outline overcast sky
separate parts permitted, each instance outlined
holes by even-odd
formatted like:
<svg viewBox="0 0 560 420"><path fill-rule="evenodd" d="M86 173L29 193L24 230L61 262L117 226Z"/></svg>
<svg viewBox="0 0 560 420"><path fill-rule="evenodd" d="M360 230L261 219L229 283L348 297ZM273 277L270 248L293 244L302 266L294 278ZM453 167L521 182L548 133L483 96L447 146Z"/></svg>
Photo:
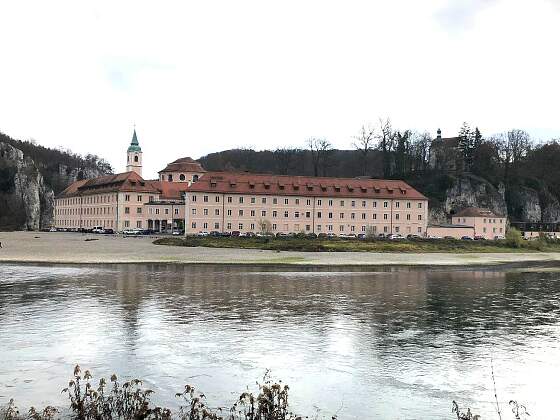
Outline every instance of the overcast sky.
<svg viewBox="0 0 560 420"><path fill-rule="evenodd" d="M390 117L395 127L434 132L441 126L444 135L454 135L464 120L479 126L484 135L512 128L523 128L542 140L560 135L559 0L338 0L298 0L110 1L4 0L0 1L0 130L15 138L36 140L43 145L68 148L80 153L95 153L109 160L117 172L124 170L126 149L135 123L144 155L144 176L151 177L168 162L184 156L199 157L210 152L241 146L259 149L302 145L309 136L327 137L337 148L351 148L352 139L362 124L375 123L379 117Z"/></svg>

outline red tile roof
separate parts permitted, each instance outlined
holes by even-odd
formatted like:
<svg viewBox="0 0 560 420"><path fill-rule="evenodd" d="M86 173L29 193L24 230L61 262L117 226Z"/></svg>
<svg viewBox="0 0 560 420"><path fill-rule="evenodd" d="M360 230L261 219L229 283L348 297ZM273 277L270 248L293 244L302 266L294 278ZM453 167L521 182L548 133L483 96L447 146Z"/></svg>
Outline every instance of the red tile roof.
<svg viewBox="0 0 560 420"><path fill-rule="evenodd" d="M189 157L184 157L167 164L167 166L162 170L157 173L168 172L198 172L203 173L207 171L202 167L200 163Z"/></svg>
<svg viewBox="0 0 560 420"><path fill-rule="evenodd" d="M135 172L127 172L123 173L103 176L86 180L76 181L63 191L57 198L67 197L79 195L86 195L121 191L124 192L144 192L158 194L159 190L155 188L151 181L146 181Z"/></svg>
<svg viewBox="0 0 560 420"><path fill-rule="evenodd" d="M370 179L291 176L245 173L221 172L207 172L196 182L185 189L189 192L206 192L273 195L310 196L324 197L375 198L426 199L426 197L403 181L397 180Z"/></svg>
<svg viewBox="0 0 560 420"><path fill-rule="evenodd" d="M160 192L160 200L182 200L182 193L186 191L188 187L188 184L184 182L170 182L154 180L150 181L154 188L158 189Z"/></svg>
<svg viewBox="0 0 560 420"><path fill-rule="evenodd" d="M504 217L502 216L497 215L490 210L485 208L471 207L467 207L452 216L455 217Z"/></svg>

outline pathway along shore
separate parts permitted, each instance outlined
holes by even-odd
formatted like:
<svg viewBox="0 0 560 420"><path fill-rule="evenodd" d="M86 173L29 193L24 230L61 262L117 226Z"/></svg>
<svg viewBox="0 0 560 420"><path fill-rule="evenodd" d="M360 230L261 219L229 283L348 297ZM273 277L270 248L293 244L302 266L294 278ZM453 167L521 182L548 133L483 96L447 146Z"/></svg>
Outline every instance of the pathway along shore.
<svg viewBox="0 0 560 420"><path fill-rule="evenodd" d="M560 253L549 252L533 253L383 253L361 252L303 252L258 250L250 249L196 248L154 245L152 237L125 237L114 235L100 235L75 233L27 232L0 232L0 237L3 247L0 251L0 262L69 263L93 264L100 263L167 263L190 264L284 264L314 266L382 266L392 265L413 266L458 266L548 262L560 262Z"/></svg>

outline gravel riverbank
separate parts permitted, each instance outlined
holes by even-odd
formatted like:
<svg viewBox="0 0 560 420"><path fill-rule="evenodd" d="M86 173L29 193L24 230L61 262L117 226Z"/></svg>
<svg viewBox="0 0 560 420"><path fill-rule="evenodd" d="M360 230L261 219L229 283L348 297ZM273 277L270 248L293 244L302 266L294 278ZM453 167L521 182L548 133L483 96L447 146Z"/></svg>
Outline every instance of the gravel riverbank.
<svg viewBox="0 0 560 420"><path fill-rule="evenodd" d="M399 253L349 252L310 252L276 251L249 249L231 249L217 248L158 246L153 244L154 237L129 237L72 233L28 232L0 232L0 241L3 246L0 250L0 262L74 263L168 263L191 264L280 264L330 266L377 266L386 265L441 266L482 265L560 261L560 253L547 252L519 253Z"/></svg>

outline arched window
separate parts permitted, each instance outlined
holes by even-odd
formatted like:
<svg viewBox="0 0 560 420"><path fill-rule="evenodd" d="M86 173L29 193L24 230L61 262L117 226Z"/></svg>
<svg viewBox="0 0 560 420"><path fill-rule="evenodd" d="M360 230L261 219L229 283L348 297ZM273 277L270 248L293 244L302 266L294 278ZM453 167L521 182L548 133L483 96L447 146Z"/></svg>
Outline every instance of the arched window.
<svg viewBox="0 0 560 420"><path fill-rule="evenodd" d="M184 174L180 174L179 178L180 180L181 181L185 181L185 176Z"/></svg>
<svg viewBox="0 0 560 420"><path fill-rule="evenodd" d="M168 181L171 182L173 181L173 176L174 175L170 174L168 176Z"/></svg>
<svg viewBox="0 0 560 420"><path fill-rule="evenodd" d="M138 155L135 155L134 158L134 162L138 162Z"/></svg>
<svg viewBox="0 0 560 420"><path fill-rule="evenodd" d="M195 174L192 179L194 183L195 182L198 181L199 177L199 176Z"/></svg>

